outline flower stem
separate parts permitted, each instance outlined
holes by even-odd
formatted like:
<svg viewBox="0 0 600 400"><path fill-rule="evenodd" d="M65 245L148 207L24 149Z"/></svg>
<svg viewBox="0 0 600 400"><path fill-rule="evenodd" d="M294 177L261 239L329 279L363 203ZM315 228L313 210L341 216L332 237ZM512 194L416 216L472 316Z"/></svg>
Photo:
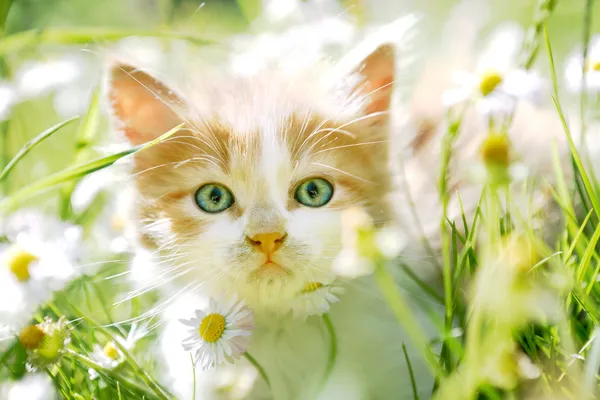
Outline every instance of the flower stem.
<svg viewBox="0 0 600 400"><path fill-rule="evenodd" d="M257 370L263 379L267 384L269 388L271 388L270 381L265 371L255 358L252 356L247 352L246 353L245 351L244 356Z"/></svg>
<svg viewBox="0 0 600 400"><path fill-rule="evenodd" d="M193 380L193 393L192 400L196 400L197 385L196 378L196 372L194 358L192 354L193 353L190 353L190 357L192 366Z"/></svg>
<svg viewBox="0 0 600 400"><path fill-rule="evenodd" d="M71 306L74 310L103 334L107 337L112 340L115 345L120 351L128 364L133 370L153 391L160 400L168 400L172 397L163 390L146 371L139 365L131 355L126 347L119 341L114 339L112 335L108 330L88 316L84 314L75 306L72 303Z"/></svg>
<svg viewBox="0 0 600 400"><path fill-rule="evenodd" d="M450 251L450 235L448 230L447 211L450 198L448 191L448 172L454 143L460 129L464 113L464 111L459 114L458 118L451 119L442 143L442 158L439 182L439 194L442 207L442 216L440 224L441 241L442 247L444 296L445 310L445 327L447 334L452 328L454 307L453 302L452 277L452 265ZM452 368L451 354L443 343L442 355L446 355L444 364L449 372Z"/></svg>
<svg viewBox="0 0 600 400"><path fill-rule="evenodd" d="M322 317L325 327L328 332L330 340L330 348L328 358L327 366L326 368L323 382L325 384L329 377L332 371L336 361L337 357L337 340L334 328L330 318L328 314L324 314Z"/></svg>

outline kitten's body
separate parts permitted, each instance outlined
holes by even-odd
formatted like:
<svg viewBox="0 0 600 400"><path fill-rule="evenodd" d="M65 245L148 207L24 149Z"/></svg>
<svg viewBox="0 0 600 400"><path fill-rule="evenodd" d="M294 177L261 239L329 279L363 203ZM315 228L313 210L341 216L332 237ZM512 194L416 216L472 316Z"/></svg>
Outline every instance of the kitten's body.
<svg viewBox="0 0 600 400"><path fill-rule="evenodd" d="M321 318L314 316L305 321L291 319L289 312L292 302L307 282L331 283L337 278L330 265L341 247L340 212L356 206L367 210L378 227L393 221L403 229L406 242L405 260L417 271L431 270L432 256L423 247L423 232L436 248L436 232L441 217L436 188L440 143L439 115L432 119L435 133L412 143L410 157L390 173L388 144L395 136L410 135L406 126L394 125L390 132L388 113L394 77L394 57L391 46L365 42L369 44L339 64L319 66L291 77L274 70L252 77L226 77L190 79L177 95L146 74L126 66L113 69L111 92L115 113L128 140L135 144L146 142L184 121L187 128L156 147L136 154L134 166L139 216L139 233L144 245L161 257L164 270L158 278L174 284L176 292L201 292L201 297L237 292L255 310L257 326L249 352L263 365L271 381L271 391L258 379L247 398L256 399L373 399L412 398L412 389L402 346L409 341L369 276L343 283L347 291L329 312L339 345L337 359L328 381L322 382L329 358L330 337ZM290 277L261 275L262 255L249 246L245 236L271 231L284 231L289 235L275 260L291 271ZM203 214L194 203L194 191L205 182L221 182L234 192L237 204L221 215ZM333 201L321 209L298 206L292 194L298 182L313 176L326 177L336 185ZM476 193L477 187L465 187L460 165L473 161L477 146L472 143L460 149L453 165L453 187ZM431 377L417 351L409 346L408 352L422 399L429 396ZM542 141L534 130L530 135L517 138L517 150L527 149L533 141ZM431 308L435 307L406 287L410 282L398 276L398 281L413 302L421 301ZM165 363L173 368L187 360L168 353ZM175 385L179 396L191 390L191 373L187 385ZM548 152L534 168L550 169ZM469 212L478 196L462 196ZM412 120L417 134L423 133L420 117ZM433 335L433 330L424 324L426 335Z"/></svg>

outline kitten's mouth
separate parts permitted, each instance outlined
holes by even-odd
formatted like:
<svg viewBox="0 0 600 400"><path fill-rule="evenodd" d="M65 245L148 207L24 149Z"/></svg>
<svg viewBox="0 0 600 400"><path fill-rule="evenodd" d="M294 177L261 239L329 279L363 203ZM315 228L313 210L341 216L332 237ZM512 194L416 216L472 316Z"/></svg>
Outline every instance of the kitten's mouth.
<svg viewBox="0 0 600 400"><path fill-rule="evenodd" d="M266 278L270 279L279 278L284 278L290 276L291 272L287 269L279 264L269 260L259 267L252 275L257 278L262 279Z"/></svg>

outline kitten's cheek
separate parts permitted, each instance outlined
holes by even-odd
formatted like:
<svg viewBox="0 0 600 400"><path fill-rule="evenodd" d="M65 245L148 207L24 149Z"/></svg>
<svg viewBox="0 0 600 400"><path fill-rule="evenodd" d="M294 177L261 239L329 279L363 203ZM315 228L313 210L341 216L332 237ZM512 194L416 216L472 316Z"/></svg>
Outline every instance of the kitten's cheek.
<svg viewBox="0 0 600 400"><path fill-rule="evenodd" d="M339 212L325 209L318 210L308 209L299 209L294 212L288 223L288 234L295 240L309 247L309 251L312 255L317 256L325 254L335 253L340 244L340 221Z"/></svg>

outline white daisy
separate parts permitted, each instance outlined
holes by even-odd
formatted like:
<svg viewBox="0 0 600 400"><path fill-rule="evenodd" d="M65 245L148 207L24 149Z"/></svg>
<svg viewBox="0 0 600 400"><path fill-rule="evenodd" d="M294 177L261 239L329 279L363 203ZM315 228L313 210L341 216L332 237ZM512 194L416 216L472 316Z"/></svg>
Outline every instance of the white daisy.
<svg viewBox="0 0 600 400"><path fill-rule="evenodd" d="M0 84L0 120L4 120L8 118L12 107L17 100L16 95L14 88L9 84L4 82Z"/></svg>
<svg viewBox="0 0 600 400"><path fill-rule="evenodd" d="M582 90L583 86L583 79L585 73L586 87L591 91L596 92L600 91L600 35L595 35L589 43L587 59L584 61L581 49L569 58L566 68L565 73L568 89L574 92L578 92Z"/></svg>
<svg viewBox="0 0 600 400"><path fill-rule="evenodd" d="M94 227L86 238L89 245L86 255L86 261L91 259L92 263L82 272L90 275L96 272L94 266L98 267L102 264L92 261L106 260L107 249L110 253L119 255L132 250L132 243L126 231L128 218L131 213L129 198L131 194L131 188L125 182L120 170L113 167L104 169L88 175L77 184L73 192L71 200L71 205L75 213L83 213L99 199L106 202L101 213L96 219ZM120 187L118 192L113 191L109 188Z"/></svg>
<svg viewBox="0 0 600 400"><path fill-rule="evenodd" d="M522 41L522 31L519 27L501 28L493 35L487 48L480 57L477 62L474 72L456 71L454 79L458 87L446 91L442 96L442 101L446 108L469 101L474 102L478 111L486 117L503 117L512 112L518 100L537 101L541 98L543 87L541 78L535 73L518 67L515 62L519 45Z"/></svg>
<svg viewBox="0 0 600 400"><path fill-rule="evenodd" d="M27 237L21 237L16 244L0 246L0 325L18 328L31 317L31 313L41 305L50 299L54 291L61 290L74 275L73 265L63 252L54 248L50 244L31 240Z"/></svg>
<svg viewBox="0 0 600 400"><path fill-rule="evenodd" d="M0 387L0 398L7 400L21 400L25 399L30 400L53 400L58 398L57 394L51 379L46 373L38 373L27 375L18 381L3 383Z"/></svg>
<svg viewBox="0 0 600 400"><path fill-rule="evenodd" d="M74 59L65 57L66 58L52 59L44 61L30 61L25 63L16 73L15 79L18 92L21 98L29 98L44 95L57 88L67 84L77 79L81 73L80 65Z"/></svg>
<svg viewBox="0 0 600 400"><path fill-rule="evenodd" d="M70 251L75 249L80 232L72 226L65 225L35 213L21 212L8 217L3 233L8 239L8 243L0 244L0 325L3 331L16 332L30 319L32 313L42 304L50 299L54 291L61 290L74 276L73 257Z"/></svg>
<svg viewBox="0 0 600 400"><path fill-rule="evenodd" d="M292 314L294 318L305 319L309 316L316 315L322 315L326 313L330 310L331 304L339 302L339 296L344 293L344 289L336 284L327 285L317 282L308 282L300 293L295 301L292 305Z"/></svg>
<svg viewBox="0 0 600 400"><path fill-rule="evenodd" d="M276 67L281 71L293 73L322 62L325 56L340 52L348 46L356 35L356 31L352 23L337 16L328 18L317 18L304 23L293 25L280 32L262 32L256 35L242 35L234 37L233 44L234 51L230 54L230 67L235 73L248 76L252 76L270 67Z"/></svg>
<svg viewBox="0 0 600 400"><path fill-rule="evenodd" d="M195 351L194 361L204 369L212 368L226 361L230 363L239 358L244 354L249 343L249 338L254 328L253 313L250 309L246 307L243 301L238 302L235 296L225 307L211 299L207 311L195 310L195 317L188 320L180 319L181 323L191 328L188 332L190 336L181 343L185 351Z"/></svg>
<svg viewBox="0 0 600 400"><path fill-rule="evenodd" d="M123 353L116 345L113 341L109 341L103 346L98 344L94 344L92 353L89 357L106 369L115 369L125 360ZM116 337L115 340L128 351L132 350L138 341L147 335L148 331L146 325L140 326L136 323L134 323L131 328L126 337ZM98 377L97 372L91 368L88 371L92 380Z"/></svg>
<svg viewBox="0 0 600 400"><path fill-rule="evenodd" d="M333 270L336 275L350 279L374 273L375 265L372 259L365 254L364 248L366 243L364 236L370 236L374 228L372 219L364 209L358 207L354 207L342 212L341 217L341 235L342 249L333 262Z"/></svg>

